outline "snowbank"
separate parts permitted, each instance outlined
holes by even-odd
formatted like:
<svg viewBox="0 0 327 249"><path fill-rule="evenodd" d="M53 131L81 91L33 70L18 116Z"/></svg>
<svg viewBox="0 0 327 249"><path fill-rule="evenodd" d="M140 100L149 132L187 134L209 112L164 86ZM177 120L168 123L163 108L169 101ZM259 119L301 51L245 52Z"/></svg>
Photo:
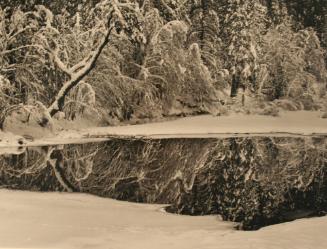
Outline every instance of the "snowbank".
<svg viewBox="0 0 327 249"><path fill-rule="evenodd" d="M81 130L83 134L88 133L92 135L104 135L108 134L137 136L164 137L205 137L228 136L235 133L241 135L258 134L256 135L275 133L280 134L287 133L297 135L310 135L316 133L320 133L327 134L327 120L320 118L320 112L299 111L297 112L284 112L278 117L258 115L252 115L236 114L228 116L213 116L207 115L183 118L172 121L139 125L111 127Z"/></svg>
<svg viewBox="0 0 327 249"><path fill-rule="evenodd" d="M283 112L279 117L275 117L258 115L245 115L241 114L226 116L213 116L207 115L183 118L172 121L153 123L138 125L132 125L109 127L95 127L70 130L63 130L47 137L36 139L32 141L27 141L27 145L32 146L57 144L80 143L95 141L103 141L112 136L131 137L166 138L195 138L199 137L204 138L208 137L253 136L309 136L313 134L327 134L327 119L320 118L321 113L317 112L301 111L296 112ZM0 140L0 147L2 145Z"/></svg>
<svg viewBox="0 0 327 249"><path fill-rule="evenodd" d="M168 214L161 211L161 206L129 203L116 201L83 194L36 193L0 190L0 248L59 248L64 249L81 248L140 249L172 249L176 248L181 249L235 249L248 249L253 248L268 249L325 249L327 242L325 232L327 228L327 217L297 220L293 222L267 227L255 232L246 232L233 230L233 224L219 220L216 216L204 216L200 217L182 216Z"/></svg>

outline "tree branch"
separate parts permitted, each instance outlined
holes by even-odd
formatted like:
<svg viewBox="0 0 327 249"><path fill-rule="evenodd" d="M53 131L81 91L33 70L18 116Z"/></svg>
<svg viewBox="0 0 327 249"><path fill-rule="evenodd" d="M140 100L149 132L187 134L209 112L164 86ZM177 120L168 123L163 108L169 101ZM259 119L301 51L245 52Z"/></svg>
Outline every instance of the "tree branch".
<svg viewBox="0 0 327 249"><path fill-rule="evenodd" d="M84 79L84 77L88 75L95 66L98 59L104 48L109 42L111 33L115 26L111 25L108 29L105 35L96 49L88 60L82 60L86 62L85 65L80 64L76 64L82 69L78 70L75 74L71 69L68 69L69 74L71 75L71 79L64 84L58 93L54 101L48 109L49 112L51 116L55 115L58 112L63 110L65 97L73 87L75 87L80 81ZM76 66L72 67L75 70L77 70Z"/></svg>

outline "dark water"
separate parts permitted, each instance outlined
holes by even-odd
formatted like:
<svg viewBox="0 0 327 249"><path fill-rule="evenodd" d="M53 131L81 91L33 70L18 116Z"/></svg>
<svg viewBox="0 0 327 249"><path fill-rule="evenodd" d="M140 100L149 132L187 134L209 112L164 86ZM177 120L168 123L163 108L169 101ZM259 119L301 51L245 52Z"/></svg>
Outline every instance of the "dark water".
<svg viewBox="0 0 327 249"><path fill-rule="evenodd" d="M106 142L82 144L21 148L14 152L2 149L0 160L0 186L8 188L41 191L63 191L82 192L129 201L152 203L164 203L171 204L167 211L193 215L221 214L224 219L240 222L243 229L256 229L263 226L312 215L323 215L327 209L327 137L270 137L179 139L130 140L126 139L112 139Z"/></svg>

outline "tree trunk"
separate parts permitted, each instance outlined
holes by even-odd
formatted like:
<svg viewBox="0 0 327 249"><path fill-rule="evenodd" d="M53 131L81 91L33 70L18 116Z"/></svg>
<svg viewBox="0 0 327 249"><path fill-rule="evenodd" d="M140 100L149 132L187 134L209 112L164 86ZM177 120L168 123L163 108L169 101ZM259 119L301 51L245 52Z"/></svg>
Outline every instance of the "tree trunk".
<svg viewBox="0 0 327 249"><path fill-rule="evenodd" d="M109 42L109 38L113 29L113 26L110 26L107 31L104 37L98 46L96 50L94 50L92 54L85 60L85 64L82 63L76 70L72 72L70 76L70 80L64 83L50 107L49 106L48 111L52 117L59 111L63 111L65 100L65 98L68 94L72 88L73 88L83 80L95 67L98 59L104 48ZM79 64L76 64L73 68Z"/></svg>
<svg viewBox="0 0 327 249"><path fill-rule="evenodd" d="M231 92L230 96L232 97L236 97L237 96L238 90L240 83L240 77L238 75L234 74L232 78Z"/></svg>

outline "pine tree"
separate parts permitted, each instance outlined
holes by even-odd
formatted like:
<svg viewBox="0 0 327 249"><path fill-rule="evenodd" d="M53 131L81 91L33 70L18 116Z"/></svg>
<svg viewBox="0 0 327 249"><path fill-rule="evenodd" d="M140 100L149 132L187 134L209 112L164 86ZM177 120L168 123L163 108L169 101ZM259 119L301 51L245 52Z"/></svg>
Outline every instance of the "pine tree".
<svg viewBox="0 0 327 249"><path fill-rule="evenodd" d="M220 56L219 55L221 43L219 37L219 20L216 7L217 5L215 1L211 0L191 0L190 3L191 7L189 11L189 18L191 22L190 33L188 39L190 44L194 43L198 43L200 47L201 52L201 56L205 64L209 69L212 74L212 76L216 76L221 68Z"/></svg>
<svg viewBox="0 0 327 249"><path fill-rule="evenodd" d="M294 28L299 29L301 28L312 27L317 31L320 38L324 47L327 47L327 37L326 39L327 33L327 7L326 0L284 0L280 2L282 2L287 8L289 14L294 18L295 22Z"/></svg>
<svg viewBox="0 0 327 249"><path fill-rule="evenodd" d="M219 12L223 15L222 22L222 37L223 41L226 45L226 66L229 70L232 77L231 92L231 97L236 97L239 88L242 87L244 91L246 87L250 87L249 82L253 85L255 85L255 76L258 65L258 55L260 48L260 35L265 29L265 24L266 8L257 0L227 0Z"/></svg>

